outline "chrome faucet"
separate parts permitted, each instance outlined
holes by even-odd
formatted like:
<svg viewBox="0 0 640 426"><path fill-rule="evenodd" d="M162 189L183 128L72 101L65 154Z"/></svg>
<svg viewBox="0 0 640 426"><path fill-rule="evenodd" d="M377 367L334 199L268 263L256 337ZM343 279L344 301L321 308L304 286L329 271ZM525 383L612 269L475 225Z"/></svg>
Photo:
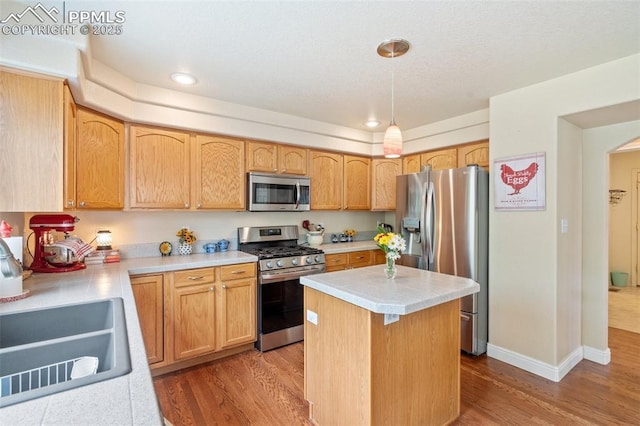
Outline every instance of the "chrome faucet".
<svg viewBox="0 0 640 426"><path fill-rule="evenodd" d="M22 276L22 268L19 262L16 260L5 241L0 237L0 276L7 279L16 278Z"/></svg>

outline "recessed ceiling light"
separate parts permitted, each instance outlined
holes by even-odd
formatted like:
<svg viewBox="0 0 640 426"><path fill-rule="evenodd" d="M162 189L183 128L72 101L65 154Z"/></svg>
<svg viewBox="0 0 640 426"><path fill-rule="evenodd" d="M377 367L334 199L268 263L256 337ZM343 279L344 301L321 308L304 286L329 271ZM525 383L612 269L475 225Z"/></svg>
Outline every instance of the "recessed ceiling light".
<svg viewBox="0 0 640 426"><path fill-rule="evenodd" d="M188 74L182 73L175 73L171 74L171 79L176 82L180 84L187 85L191 85L196 83L197 82L196 78Z"/></svg>
<svg viewBox="0 0 640 426"><path fill-rule="evenodd" d="M365 121L365 125L370 128L374 128L378 127L381 123L380 121L373 119L369 119L366 123Z"/></svg>

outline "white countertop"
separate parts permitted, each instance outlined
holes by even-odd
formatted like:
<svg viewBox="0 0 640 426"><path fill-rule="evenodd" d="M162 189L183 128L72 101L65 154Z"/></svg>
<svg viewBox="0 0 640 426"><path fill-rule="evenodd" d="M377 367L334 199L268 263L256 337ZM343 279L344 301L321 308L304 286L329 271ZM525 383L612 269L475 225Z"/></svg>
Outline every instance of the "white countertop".
<svg viewBox="0 0 640 426"><path fill-rule="evenodd" d="M31 290L31 295L25 299L0 304L0 313L5 313L117 297L123 297L132 369L130 374L6 407L0 409L0 425L30 425L49 424L72 425L162 425L163 421L157 401L147 360L128 274L159 273L174 270L226 265L258 261L257 257L236 251L220 253L162 257L136 258L106 265L89 265L85 270L63 273L37 273L23 282L23 288Z"/></svg>
<svg viewBox="0 0 640 426"><path fill-rule="evenodd" d="M475 293L479 292L480 286L474 280L403 266L397 266L399 272L394 280L387 280L384 275L385 265L375 265L367 267L301 277L300 281L304 285L375 313L385 314L406 315L440 304Z"/></svg>

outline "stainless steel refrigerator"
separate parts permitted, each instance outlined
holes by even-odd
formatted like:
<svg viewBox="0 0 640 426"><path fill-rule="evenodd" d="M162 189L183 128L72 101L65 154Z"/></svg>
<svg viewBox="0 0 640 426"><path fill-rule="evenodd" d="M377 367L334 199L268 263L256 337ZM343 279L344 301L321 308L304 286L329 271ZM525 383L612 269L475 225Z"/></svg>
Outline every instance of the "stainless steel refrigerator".
<svg viewBox="0 0 640 426"><path fill-rule="evenodd" d="M488 332L488 188L489 184L488 173L476 165L462 168L430 171L397 176L396 232L401 232L407 243L407 249L398 264L474 279L480 286L480 292L461 299L461 350L477 356L486 352Z"/></svg>

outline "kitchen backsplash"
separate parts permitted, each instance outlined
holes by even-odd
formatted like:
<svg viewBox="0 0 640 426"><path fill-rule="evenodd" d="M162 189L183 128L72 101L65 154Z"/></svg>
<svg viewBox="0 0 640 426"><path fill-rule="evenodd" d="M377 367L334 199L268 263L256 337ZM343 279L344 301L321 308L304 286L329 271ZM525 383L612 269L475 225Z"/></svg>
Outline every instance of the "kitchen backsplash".
<svg viewBox="0 0 640 426"><path fill-rule="evenodd" d="M230 250L237 250L237 228L243 226L298 225L300 234L300 242L305 242L304 236L306 232L302 227L302 221L307 220L313 223L325 225L324 242L330 243L332 234L338 234L349 228L356 231L355 241L371 239L375 235L377 222L393 223L394 212L331 212L327 211L315 212L217 212L117 211L86 211L78 210L66 213L74 215L80 219L72 233L86 242L91 242L95 237L96 230L109 229L112 234L112 245L119 250L122 258L129 258L159 256L159 244L163 241L169 241L177 248L178 238L175 233L185 226L195 233L197 240L193 247L195 253L204 252L203 245L209 242L216 242L222 239L230 240ZM18 216L14 213L6 214L0 212L0 219L8 217L19 226L19 235L24 235L25 241L32 232L28 227L30 214L25 214L21 223L22 215ZM31 251L33 250L33 241L30 241ZM56 234L60 239L63 234ZM30 262L29 256L24 260Z"/></svg>

